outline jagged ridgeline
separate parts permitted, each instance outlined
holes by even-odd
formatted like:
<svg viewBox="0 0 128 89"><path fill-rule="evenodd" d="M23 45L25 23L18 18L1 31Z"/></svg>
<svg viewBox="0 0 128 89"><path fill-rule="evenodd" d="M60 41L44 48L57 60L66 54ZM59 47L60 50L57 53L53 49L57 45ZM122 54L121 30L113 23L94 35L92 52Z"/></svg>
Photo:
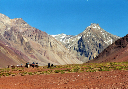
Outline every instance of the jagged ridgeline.
<svg viewBox="0 0 128 89"><path fill-rule="evenodd" d="M56 65L73 64L79 64L83 63L82 61L78 60L77 56L71 53L66 47L62 45L62 43L56 40L56 39L49 35L47 33L33 27L28 24L21 18L10 19L10 18L2 14L0 14L0 49L0 53L6 55L4 56L0 55L0 60L2 60L0 67L4 67L8 65L12 65L14 64L16 65L25 64L25 62L38 62L40 66L41 65L47 65L47 63L51 63ZM3 61L3 65L2 63Z"/></svg>
<svg viewBox="0 0 128 89"><path fill-rule="evenodd" d="M98 25L100 24L93 24L95 23L92 24L86 28L83 32L75 36L63 34L55 35L52 36L55 37L58 41L62 42L65 47L68 48L69 51L76 55L79 59L80 60L84 62L86 62L90 60L95 58L100 53L108 46L114 42L118 39L120 38L120 37L113 35L107 32Z"/></svg>

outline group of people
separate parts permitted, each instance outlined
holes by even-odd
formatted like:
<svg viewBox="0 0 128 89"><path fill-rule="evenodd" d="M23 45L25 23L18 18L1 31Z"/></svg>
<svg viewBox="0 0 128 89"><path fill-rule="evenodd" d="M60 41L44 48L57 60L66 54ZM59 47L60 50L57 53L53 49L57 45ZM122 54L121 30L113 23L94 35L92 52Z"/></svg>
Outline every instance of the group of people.
<svg viewBox="0 0 128 89"><path fill-rule="evenodd" d="M25 66L25 67L29 68L30 67L34 67L32 68L37 67L38 67L38 63L33 62L32 65L31 63L30 65L28 61Z"/></svg>

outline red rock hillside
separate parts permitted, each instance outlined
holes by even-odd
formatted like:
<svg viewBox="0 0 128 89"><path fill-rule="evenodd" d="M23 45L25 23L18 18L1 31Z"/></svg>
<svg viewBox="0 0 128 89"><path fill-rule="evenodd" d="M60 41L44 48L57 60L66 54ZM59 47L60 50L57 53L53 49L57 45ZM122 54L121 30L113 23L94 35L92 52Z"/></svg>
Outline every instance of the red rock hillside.
<svg viewBox="0 0 128 89"><path fill-rule="evenodd" d="M94 63L109 62L127 62L128 60L128 33L126 36L116 41L111 45L109 46L105 49L104 50L104 51L99 54L94 60L89 61L89 63Z"/></svg>

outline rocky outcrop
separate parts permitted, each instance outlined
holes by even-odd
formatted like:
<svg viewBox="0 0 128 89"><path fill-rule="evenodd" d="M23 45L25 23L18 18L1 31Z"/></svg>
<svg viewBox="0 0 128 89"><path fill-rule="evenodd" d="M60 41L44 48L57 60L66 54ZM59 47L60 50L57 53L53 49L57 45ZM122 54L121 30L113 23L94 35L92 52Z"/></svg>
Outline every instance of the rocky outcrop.
<svg viewBox="0 0 128 89"><path fill-rule="evenodd" d="M19 55L20 53L22 56L25 55L23 58L24 58L24 61L28 62L38 62L40 66L41 65L47 65L48 62L52 63L56 65L61 64L74 64L84 63L80 61L79 61L77 57L69 52L69 50L64 46L63 46L61 42L59 42L51 36L47 34L47 33L33 27L32 27L26 23L23 19L19 18L14 19L10 19L10 18L2 14L0 14L0 41L5 43L5 44L9 46L10 49L15 50L13 51ZM18 51L15 51L16 50Z"/></svg>

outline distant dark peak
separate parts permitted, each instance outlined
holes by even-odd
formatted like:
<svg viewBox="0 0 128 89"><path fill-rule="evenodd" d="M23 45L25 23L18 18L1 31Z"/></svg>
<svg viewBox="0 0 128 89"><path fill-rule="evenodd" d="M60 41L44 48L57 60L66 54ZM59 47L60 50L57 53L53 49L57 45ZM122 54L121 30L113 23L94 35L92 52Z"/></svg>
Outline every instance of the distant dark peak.
<svg viewBox="0 0 128 89"><path fill-rule="evenodd" d="M128 33L127 35L120 39L115 42L116 45L120 47L126 47L128 44Z"/></svg>

